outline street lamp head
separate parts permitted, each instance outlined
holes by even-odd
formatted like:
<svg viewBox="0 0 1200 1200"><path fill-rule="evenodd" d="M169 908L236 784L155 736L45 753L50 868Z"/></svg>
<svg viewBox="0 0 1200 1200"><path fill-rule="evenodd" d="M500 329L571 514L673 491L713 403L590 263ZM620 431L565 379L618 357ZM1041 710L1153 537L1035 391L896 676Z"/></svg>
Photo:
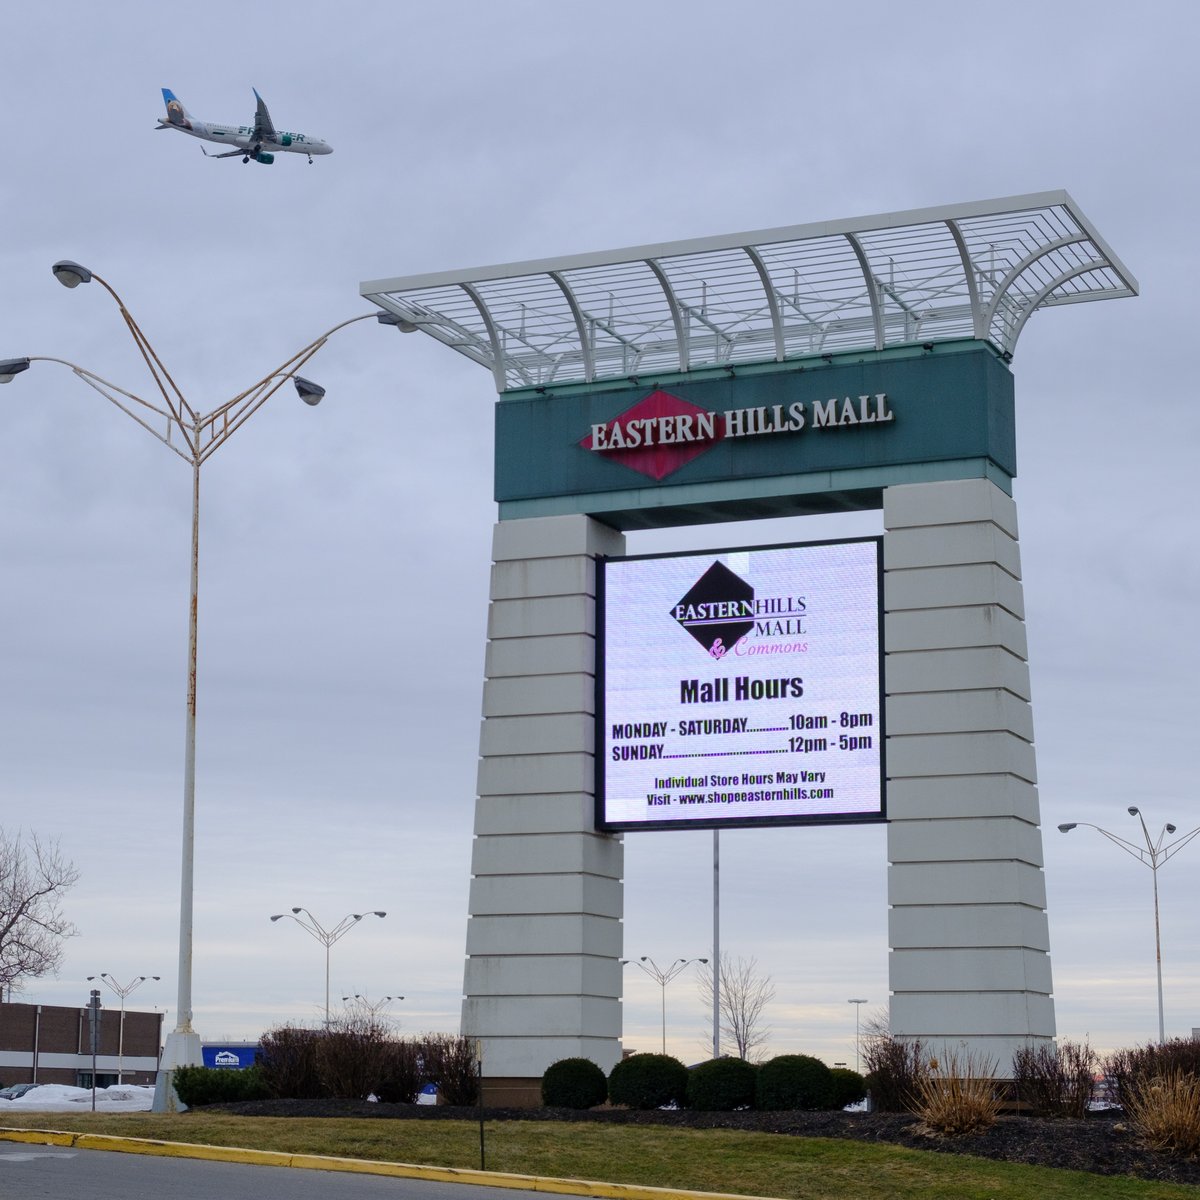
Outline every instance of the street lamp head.
<svg viewBox="0 0 1200 1200"><path fill-rule="evenodd" d="M293 376L293 383L300 398L307 404L311 406L316 406L326 394L326 389L318 384L299 376Z"/></svg>
<svg viewBox="0 0 1200 1200"><path fill-rule="evenodd" d="M76 288L79 284L90 282L92 278L92 274L90 270L83 266L70 260L60 260L53 265L52 270L55 277L62 285L68 288Z"/></svg>
<svg viewBox="0 0 1200 1200"><path fill-rule="evenodd" d="M11 382L16 375L28 369L30 365L30 358L21 358L0 360L0 384Z"/></svg>
<svg viewBox="0 0 1200 1200"><path fill-rule="evenodd" d="M383 311L375 315L379 324L397 327L401 333L411 333L417 331L418 326L411 321L389 311Z"/></svg>
<svg viewBox="0 0 1200 1200"><path fill-rule="evenodd" d="M1058 825L1059 832L1063 833L1067 833L1076 828L1078 823L1063 823Z"/></svg>
<svg viewBox="0 0 1200 1200"><path fill-rule="evenodd" d="M1139 815L1139 811L1138 807L1134 806L1129 806L1127 810L1130 816L1135 816Z"/></svg>
<svg viewBox="0 0 1200 1200"><path fill-rule="evenodd" d="M291 908L291 911L293 914L297 914L301 912L302 908L298 906Z"/></svg>
<svg viewBox="0 0 1200 1200"><path fill-rule="evenodd" d="M380 910L374 910L373 914L380 918L386 917L386 911Z"/></svg>
<svg viewBox="0 0 1200 1200"><path fill-rule="evenodd" d="M282 918L287 914L275 914L270 917L270 922L275 922Z"/></svg>
<svg viewBox="0 0 1200 1200"><path fill-rule="evenodd" d="M700 958L695 960L702 964L707 964L709 960L706 958Z"/></svg>
<svg viewBox="0 0 1200 1200"><path fill-rule="evenodd" d="M1165 827L1168 834L1173 834L1176 832L1177 828L1173 823L1167 823Z"/></svg>

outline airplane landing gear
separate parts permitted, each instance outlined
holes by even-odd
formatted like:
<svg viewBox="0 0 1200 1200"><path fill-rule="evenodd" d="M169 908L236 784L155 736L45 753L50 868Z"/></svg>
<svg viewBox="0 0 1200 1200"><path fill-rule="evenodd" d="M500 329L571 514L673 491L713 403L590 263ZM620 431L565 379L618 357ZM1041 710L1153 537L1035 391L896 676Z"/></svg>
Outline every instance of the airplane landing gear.
<svg viewBox="0 0 1200 1200"><path fill-rule="evenodd" d="M308 155L308 161L309 165L313 165L313 161L314 161L311 155L312 154Z"/></svg>

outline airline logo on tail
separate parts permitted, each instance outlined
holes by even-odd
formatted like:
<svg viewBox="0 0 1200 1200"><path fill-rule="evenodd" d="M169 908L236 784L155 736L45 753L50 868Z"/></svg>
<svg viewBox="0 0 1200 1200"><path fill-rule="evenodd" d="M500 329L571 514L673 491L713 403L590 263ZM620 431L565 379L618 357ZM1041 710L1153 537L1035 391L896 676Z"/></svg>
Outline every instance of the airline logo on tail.
<svg viewBox="0 0 1200 1200"><path fill-rule="evenodd" d="M162 89L167 111L167 121L170 125L190 130L192 126L185 108L175 95L167 88Z"/></svg>
<svg viewBox="0 0 1200 1200"><path fill-rule="evenodd" d="M245 164L252 159L264 165L272 164L276 152L306 154L311 165L314 156L332 153L332 147L321 139L304 134L277 130L263 100L255 89L256 109L252 124L236 126L202 122L191 117L182 103L170 89L163 88L162 93L167 113L166 118L159 118L157 129L173 129L191 136L230 147L228 151L212 154L204 150L207 156L215 158L241 157Z"/></svg>

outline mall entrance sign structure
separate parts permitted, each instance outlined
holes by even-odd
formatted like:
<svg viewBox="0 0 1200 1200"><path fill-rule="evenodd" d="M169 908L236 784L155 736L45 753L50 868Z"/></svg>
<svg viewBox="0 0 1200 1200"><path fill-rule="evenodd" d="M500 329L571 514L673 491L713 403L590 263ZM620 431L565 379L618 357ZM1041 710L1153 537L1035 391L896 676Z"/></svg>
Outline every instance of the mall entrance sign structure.
<svg viewBox="0 0 1200 1200"><path fill-rule="evenodd" d="M529 263L363 283L363 296L491 371L497 387L495 492L497 503L462 1032L482 1039L494 1099L536 1101L537 1080L552 1061L580 1054L609 1069L620 1056L622 924L622 824L596 820L597 757L662 755L679 722L597 727L597 582L609 559L624 555L624 530L857 509L882 509L884 718L889 871L891 1031L988 1055L1004 1067L1016 1047L1049 1040L1055 1033L1016 512L1012 353L1027 319L1043 307L1137 294L1137 285L1065 191ZM696 713L723 754L745 733L719 674L738 669L722 641L680 686L676 702L729 701ZM645 803L677 804L673 785L712 785L696 764L658 767ZM704 590L668 597L683 643L707 614L734 610L683 605ZM747 554L711 554L724 586L754 591L737 574ZM695 823L722 826L708 808Z"/></svg>

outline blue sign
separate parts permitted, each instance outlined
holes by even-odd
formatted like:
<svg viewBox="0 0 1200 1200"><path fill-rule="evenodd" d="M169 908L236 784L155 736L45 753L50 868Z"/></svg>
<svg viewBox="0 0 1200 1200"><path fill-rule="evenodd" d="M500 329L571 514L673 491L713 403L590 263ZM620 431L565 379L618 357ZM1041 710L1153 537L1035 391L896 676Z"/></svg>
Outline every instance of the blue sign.
<svg viewBox="0 0 1200 1200"><path fill-rule="evenodd" d="M207 1068L243 1069L254 1065L260 1048L257 1044L239 1043L241 1044L206 1044L202 1046L202 1055L203 1065Z"/></svg>

